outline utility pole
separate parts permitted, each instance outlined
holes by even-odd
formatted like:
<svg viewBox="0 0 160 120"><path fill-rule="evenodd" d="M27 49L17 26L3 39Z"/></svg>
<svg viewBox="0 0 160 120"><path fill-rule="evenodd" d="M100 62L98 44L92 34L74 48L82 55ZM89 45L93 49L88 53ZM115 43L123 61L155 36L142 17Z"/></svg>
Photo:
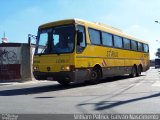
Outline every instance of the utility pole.
<svg viewBox="0 0 160 120"><path fill-rule="evenodd" d="M155 54L159 59L160 57L160 48L158 48L156 54ZM156 20L155 22L154 20L155 23L160 24L160 22ZM159 40L156 40L156 42L160 42Z"/></svg>

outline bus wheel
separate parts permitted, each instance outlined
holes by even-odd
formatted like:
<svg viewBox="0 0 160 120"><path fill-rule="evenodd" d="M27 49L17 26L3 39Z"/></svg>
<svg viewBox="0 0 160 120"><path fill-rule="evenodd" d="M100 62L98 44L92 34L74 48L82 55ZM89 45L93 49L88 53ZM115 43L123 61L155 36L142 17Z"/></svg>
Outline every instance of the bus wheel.
<svg viewBox="0 0 160 120"><path fill-rule="evenodd" d="M86 81L86 83L91 84L96 84L100 81L101 75L101 70L96 67L94 68L93 68L90 74L90 80Z"/></svg>
<svg viewBox="0 0 160 120"><path fill-rule="evenodd" d="M137 67L133 66L131 72L132 73L128 76L132 77L136 77L137 71L136 73L136 68Z"/></svg>
<svg viewBox="0 0 160 120"><path fill-rule="evenodd" d="M64 86L68 85L70 82L71 81L59 80L58 79L58 83L59 83Z"/></svg>
<svg viewBox="0 0 160 120"><path fill-rule="evenodd" d="M136 76L140 76L142 71L141 65L140 67L139 65L137 71Z"/></svg>

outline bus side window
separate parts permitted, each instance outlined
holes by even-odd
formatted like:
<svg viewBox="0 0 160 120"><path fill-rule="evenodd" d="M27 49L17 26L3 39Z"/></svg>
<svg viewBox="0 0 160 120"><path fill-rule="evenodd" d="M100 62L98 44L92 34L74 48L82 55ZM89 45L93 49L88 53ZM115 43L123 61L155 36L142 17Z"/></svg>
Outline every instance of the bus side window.
<svg viewBox="0 0 160 120"><path fill-rule="evenodd" d="M85 37L86 39L85 32L85 28L82 26L78 25L77 28L77 40L76 49L77 53L80 53L85 49L86 45L86 41Z"/></svg>
<svg viewBox="0 0 160 120"><path fill-rule="evenodd" d="M144 52L147 52L145 53L149 52L149 48L147 44L143 44L143 48Z"/></svg>

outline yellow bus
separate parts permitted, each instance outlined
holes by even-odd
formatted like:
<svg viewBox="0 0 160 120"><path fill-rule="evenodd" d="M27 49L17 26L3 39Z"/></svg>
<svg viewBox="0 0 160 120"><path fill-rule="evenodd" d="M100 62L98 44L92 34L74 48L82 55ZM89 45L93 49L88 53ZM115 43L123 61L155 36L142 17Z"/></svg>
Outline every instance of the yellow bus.
<svg viewBox="0 0 160 120"><path fill-rule="evenodd" d="M119 29L106 25L99 23L94 23L83 20L77 19L67 19L65 20L57 21L45 24L39 26L36 47L34 56L33 65L34 75L36 79L52 79L59 82L60 84L65 85L69 84L71 82L81 82L98 83L99 80L103 78L122 75L127 74L133 77L139 76L143 72L147 71L149 68L149 46L147 42L137 39L126 34Z"/></svg>

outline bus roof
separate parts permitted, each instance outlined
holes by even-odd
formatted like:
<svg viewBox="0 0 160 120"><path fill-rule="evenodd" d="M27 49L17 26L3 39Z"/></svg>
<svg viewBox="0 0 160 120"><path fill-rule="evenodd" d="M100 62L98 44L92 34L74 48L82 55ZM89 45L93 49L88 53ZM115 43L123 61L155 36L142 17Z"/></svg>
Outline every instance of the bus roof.
<svg viewBox="0 0 160 120"><path fill-rule="evenodd" d="M81 19L77 19L78 18L74 19L68 19L56 21L44 24L39 26L40 30L42 28L47 28L60 25L74 24L78 24L87 26L87 27L100 30L106 32L120 36L126 38L137 41L148 44L146 41L138 39L132 36L128 35L118 28L113 27L102 23L96 22L95 23L93 22L86 21Z"/></svg>

